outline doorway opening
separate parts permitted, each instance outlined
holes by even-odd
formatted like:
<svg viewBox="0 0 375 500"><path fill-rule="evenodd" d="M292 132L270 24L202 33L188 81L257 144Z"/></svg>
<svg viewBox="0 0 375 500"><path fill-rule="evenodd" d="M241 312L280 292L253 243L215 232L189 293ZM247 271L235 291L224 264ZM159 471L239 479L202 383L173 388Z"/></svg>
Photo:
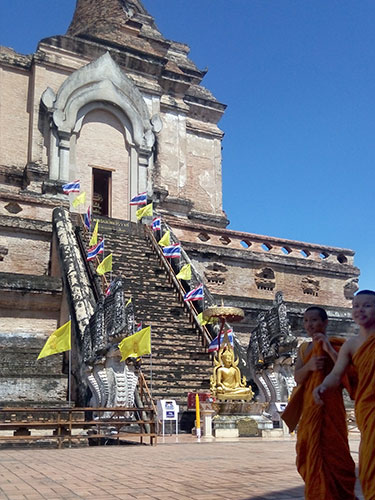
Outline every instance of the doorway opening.
<svg viewBox="0 0 375 500"><path fill-rule="evenodd" d="M93 168L93 194L92 213L98 215L107 216L111 216L110 210L111 204L111 172L103 169Z"/></svg>

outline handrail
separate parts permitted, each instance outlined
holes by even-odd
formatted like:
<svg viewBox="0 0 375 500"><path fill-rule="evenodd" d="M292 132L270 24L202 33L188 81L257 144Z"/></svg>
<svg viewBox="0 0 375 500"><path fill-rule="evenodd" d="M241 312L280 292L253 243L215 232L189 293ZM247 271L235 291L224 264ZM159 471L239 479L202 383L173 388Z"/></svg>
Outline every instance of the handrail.
<svg viewBox="0 0 375 500"><path fill-rule="evenodd" d="M190 302L185 302L184 299L185 291L178 279L177 279L174 271L169 261L165 257L153 234L149 227L145 225L145 232L154 250L157 254L160 261L166 270L168 274L171 281L175 287L179 295L181 302L188 308L191 315L192 319L202 336L203 342L206 347L210 343L212 339L210 334L208 330L205 326L200 324L197 317L198 313L194 305Z"/></svg>
<svg viewBox="0 0 375 500"><path fill-rule="evenodd" d="M247 371L247 358L246 353L244 349L241 345L238 340L235 336L233 331L234 347L240 361L240 367L243 371ZM196 269L187 253L181 246L181 253L184 261L190 264L196 283L204 283L199 273ZM203 284L204 288L205 305L209 307L215 305L215 300L213 296L206 286ZM166 230L170 231L171 238L175 243L180 242L174 233L170 225L163 220L162 221L162 225ZM224 325L227 330L231 328L231 325L227 322L225 322ZM219 334L217 331L217 335Z"/></svg>

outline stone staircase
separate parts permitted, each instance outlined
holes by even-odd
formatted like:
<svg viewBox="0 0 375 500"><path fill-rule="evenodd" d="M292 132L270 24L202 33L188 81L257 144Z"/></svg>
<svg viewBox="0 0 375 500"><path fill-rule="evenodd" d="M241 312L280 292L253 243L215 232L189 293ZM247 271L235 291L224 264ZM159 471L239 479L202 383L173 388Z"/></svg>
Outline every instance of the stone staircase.
<svg viewBox="0 0 375 500"><path fill-rule="evenodd" d="M205 347L201 332L192 319L188 305L183 302L165 267L146 235L144 226L126 221L117 221L113 219L99 219L99 233L105 236L105 255L113 252L113 276L120 274L123 278L125 301L132 296L136 322L143 322L143 326L152 325L152 360L146 356L142 358L142 370L152 393L153 399L175 399L182 409L186 408L188 392L209 391L209 378L212 371L212 360Z"/></svg>

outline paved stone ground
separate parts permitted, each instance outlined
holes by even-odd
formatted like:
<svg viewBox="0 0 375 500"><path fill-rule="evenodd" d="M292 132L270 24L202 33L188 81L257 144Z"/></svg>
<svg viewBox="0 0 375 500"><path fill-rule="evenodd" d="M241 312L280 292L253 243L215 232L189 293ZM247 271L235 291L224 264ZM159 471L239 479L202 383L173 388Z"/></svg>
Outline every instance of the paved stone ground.
<svg viewBox="0 0 375 500"><path fill-rule="evenodd" d="M295 442L293 438L278 440L254 438L242 438L237 441L207 441L203 439L199 442L191 436L171 436L161 439L156 447L134 445L55 449L0 449L0 499L18 500L25 499L32 500L83 499L106 500L110 499L141 500L161 499L166 500L215 500L219 499L242 500L303 500L303 483L295 468ZM350 440L354 459L358 460L358 437Z"/></svg>

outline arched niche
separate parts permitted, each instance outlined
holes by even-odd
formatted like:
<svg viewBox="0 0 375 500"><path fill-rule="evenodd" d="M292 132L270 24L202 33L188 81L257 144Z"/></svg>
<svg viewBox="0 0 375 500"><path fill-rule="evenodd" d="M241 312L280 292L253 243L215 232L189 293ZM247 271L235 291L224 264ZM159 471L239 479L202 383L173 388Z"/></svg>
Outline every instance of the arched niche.
<svg viewBox="0 0 375 500"><path fill-rule="evenodd" d="M154 141L154 135L147 106L141 94L135 85L121 70L108 53L98 59L72 73L64 82L56 94L49 88L43 93L42 102L49 112L51 129L49 155L49 173L52 180L70 181L76 178L76 160L75 156L77 140L86 116L96 110L113 115L122 128L125 141L124 147L129 156L128 197L134 196L138 193L147 190L147 169L152 152Z"/></svg>

